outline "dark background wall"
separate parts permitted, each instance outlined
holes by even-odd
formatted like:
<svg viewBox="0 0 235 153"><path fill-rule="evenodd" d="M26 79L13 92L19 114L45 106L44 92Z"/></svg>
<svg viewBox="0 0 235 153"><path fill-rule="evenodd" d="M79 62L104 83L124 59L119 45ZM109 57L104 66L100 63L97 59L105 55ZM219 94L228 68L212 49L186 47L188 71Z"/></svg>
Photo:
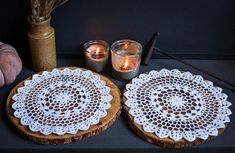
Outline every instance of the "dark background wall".
<svg viewBox="0 0 235 153"><path fill-rule="evenodd" d="M82 44L87 41L93 39L103 39L110 43L120 39L133 39L139 41L143 46L147 44L154 32L159 31L161 35L158 42L158 48L167 49L172 53L184 58L235 58L235 0L71 0L63 6L59 8L53 13L52 24L56 31L57 53L59 57L67 58L68 57L82 57ZM21 56L26 57L29 53L27 41L27 17L29 10L27 0L1 0L0 9L0 41L14 45L18 50ZM161 57L157 55L153 57Z"/></svg>

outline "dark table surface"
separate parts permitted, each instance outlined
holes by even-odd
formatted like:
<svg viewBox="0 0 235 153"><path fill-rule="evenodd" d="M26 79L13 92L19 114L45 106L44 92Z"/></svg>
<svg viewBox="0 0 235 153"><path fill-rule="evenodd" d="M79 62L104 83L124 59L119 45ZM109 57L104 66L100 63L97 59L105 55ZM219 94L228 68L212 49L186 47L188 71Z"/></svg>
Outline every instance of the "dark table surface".
<svg viewBox="0 0 235 153"><path fill-rule="evenodd" d="M22 80L35 73L32 69L24 67L23 70L14 83L6 87L0 88L0 152L38 152L90 152L123 152L136 152L134 153L143 152L206 152L210 151L215 152L219 152L223 151L230 152L235 152L235 122L234 124L235 113L230 116L231 122L223 133L213 140L207 143L189 148L185 149L164 149L146 142L137 136L129 127L123 115L121 115L113 125L105 131L98 135L71 144L63 145L42 145L31 142L19 135L13 127L7 121L4 108L6 99L11 89ZM235 60L189 60L187 61L207 71L232 83L235 83ZM202 75L206 79L216 82L218 81L173 60L161 59L151 60L150 66L141 66L140 71L141 73L150 71L154 69L159 70L163 68L172 69L176 68L185 71L189 71L193 73ZM78 60L58 59L58 66L73 66L84 67L84 61ZM112 78L111 73L111 65L110 63L106 71L106 72L102 74L108 77L122 90L125 86L126 82L121 82ZM229 90L225 89L222 91L229 96L228 100L233 103L235 100L235 94ZM235 110L235 106L233 105L229 108L233 111Z"/></svg>

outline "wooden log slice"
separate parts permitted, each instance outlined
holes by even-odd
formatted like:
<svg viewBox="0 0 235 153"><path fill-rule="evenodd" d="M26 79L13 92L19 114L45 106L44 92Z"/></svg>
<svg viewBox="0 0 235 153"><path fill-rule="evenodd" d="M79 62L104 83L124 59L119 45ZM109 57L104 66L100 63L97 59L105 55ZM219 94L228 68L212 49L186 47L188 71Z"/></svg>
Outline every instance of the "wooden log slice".
<svg viewBox="0 0 235 153"><path fill-rule="evenodd" d="M198 138L195 141L191 142L188 141L184 139L182 139L178 141L174 141L173 139L169 138L160 138L156 135L154 133L146 132L143 129L141 125L137 124L134 121L134 117L128 113L130 108L126 105L125 104L126 98L123 93L123 95L122 105L124 112L125 116L130 126L136 134L146 141L153 144L157 145L164 148L179 148L190 147L196 145L202 144L211 140L216 137L210 136L209 136L207 140L205 140ZM218 135L222 133L225 129L227 126L227 124L225 124L225 128L219 129L218 131ZM124 93L126 92L126 88L123 92ZM132 81L128 82L131 83Z"/></svg>
<svg viewBox="0 0 235 153"><path fill-rule="evenodd" d="M23 136L32 141L37 143L44 144L66 144L81 140L90 136L99 134L100 133L105 130L114 123L114 122L119 116L121 112L121 95L120 91L116 85L107 78L103 76L93 72L95 74L100 76L101 80L102 80L106 81L106 85L111 88L110 94L114 97L113 98L110 103L111 107L107 110L107 114L105 117L101 118L99 124L90 126L89 130L83 131L78 131L77 134L73 135L72 134L56 135L57 134L44 135L39 132L34 132L29 129L28 126L25 126L21 125L20 120L21 119L17 118L13 115L14 111L11 105L15 102L12 100L12 96L17 93L17 89L23 86L25 81L27 80L31 80L32 78L33 77L29 77L14 87L10 93L7 99L6 106L6 112L9 119L9 120ZM70 69L76 69L76 67L67 67ZM61 68L57 68L61 70L65 68L63 67ZM37 74L42 74L42 72L41 72Z"/></svg>

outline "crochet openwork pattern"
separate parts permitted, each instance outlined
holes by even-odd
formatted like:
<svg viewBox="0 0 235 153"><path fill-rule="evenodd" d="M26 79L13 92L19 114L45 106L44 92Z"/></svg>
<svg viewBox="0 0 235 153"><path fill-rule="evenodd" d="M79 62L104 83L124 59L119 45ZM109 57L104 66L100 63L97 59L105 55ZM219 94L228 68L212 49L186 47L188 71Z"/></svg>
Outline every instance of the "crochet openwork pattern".
<svg viewBox="0 0 235 153"><path fill-rule="evenodd" d="M32 76L32 79L24 82L24 86L18 89L16 94L12 98L14 102L12 106L14 110L14 116L20 119L21 124L29 127L30 131L39 132L45 135L53 134L62 135L66 133L71 134L76 134L80 130L88 130L91 125L98 124L101 118L107 115L106 110L111 107L110 101L112 100L112 96L110 94L110 88L106 86L106 82L101 80L99 76L92 73L91 71L79 69L70 69L66 68L63 70L54 69L51 73L46 71L41 74L36 74Z"/></svg>
<svg viewBox="0 0 235 153"><path fill-rule="evenodd" d="M144 131L153 133L160 138L170 138L177 141L183 138L191 142L198 138L205 140L210 136L218 136L218 129L225 128L225 123L230 122L229 115L232 113L228 107L232 104L227 101L227 94L222 93L222 89L218 87L214 87L212 82L204 80L201 76L192 74L189 72L181 72L178 70L168 70L164 69L160 71L152 71L147 74L141 74L138 78L134 78L130 84L126 85L126 91L124 95L126 99L125 104L129 109L129 114L134 117L134 122L137 124L142 125Z"/></svg>

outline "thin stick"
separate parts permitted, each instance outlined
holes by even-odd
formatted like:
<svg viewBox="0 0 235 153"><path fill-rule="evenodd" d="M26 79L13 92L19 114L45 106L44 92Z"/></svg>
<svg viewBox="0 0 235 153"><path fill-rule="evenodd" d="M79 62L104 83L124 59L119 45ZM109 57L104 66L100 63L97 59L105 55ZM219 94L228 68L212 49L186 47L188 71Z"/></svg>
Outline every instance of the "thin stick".
<svg viewBox="0 0 235 153"><path fill-rule="evenodd" d="M217 82L218 85L234 92L235 92L235 85L229 82L214 75L210 73L209 72L199 68L185 61L184 61L181 59L165 52L164 52L157 48L152 48L161 54L176 60L177 61L182 63L188 66L189 66L194 69L207 75L220 81L226 84L227 85L232 87L232 88L222 85Z"/></svg>
<svg viewBox="0 0 235 153"><path fill-rule="evenodd" d="M154 34L154 40L150 48L146 54L145 58L143 59L142 64L147 65L148 65L150 60L153 53L153 48L155 47L158 37L160 34L161 33L157 32Z"/></svg>

